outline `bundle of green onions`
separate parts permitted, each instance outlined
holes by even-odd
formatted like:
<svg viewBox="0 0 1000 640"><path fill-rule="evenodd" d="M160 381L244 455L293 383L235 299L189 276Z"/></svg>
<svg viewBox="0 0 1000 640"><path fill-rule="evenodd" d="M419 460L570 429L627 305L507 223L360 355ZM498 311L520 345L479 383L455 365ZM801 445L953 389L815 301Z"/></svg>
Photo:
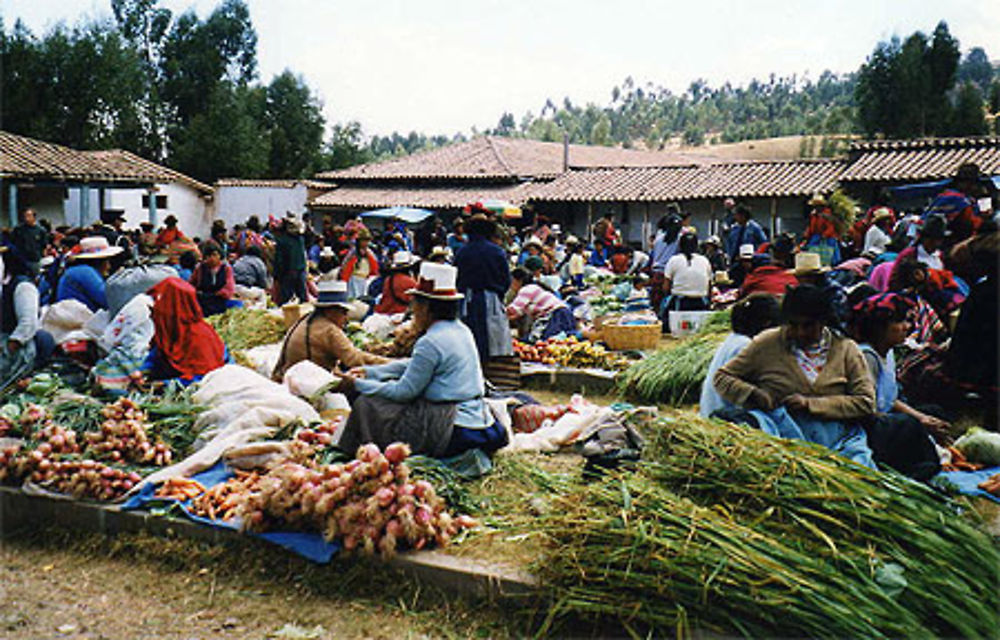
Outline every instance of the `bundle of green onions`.
<svg viewBox="0 0 1000 640"><path fill-rule="evenodd" d="M870 471L815 446L771 438L755 431L686 417L659 420L646 429L650 459L636 473L610 477L566 494L542 525L549 537L548 553L538 564L539 575L554 589L555 601L549 623L566 616L600 619L614 616L631 634L687 634L691 629L749 636L879 637L925 635L991 637L1000 626L1000 596L997 592L1000 552L988 536L953 511L954 506L930 490L898 476Z"/></svg>
<svg viewBox="0 0 1000 640"><path fill-rule="evenodd" d="M635 363L617 377L617 390L628 398L641 402L651 402L678 405L697 401L704 380L715 351L724 338L724 334L711 333L688 338L667 349L658 351L646 358Z"/></svg>
<svg viewBox="0 0 1000 640"><path fill-rule="evenodd" d="M279 342L283 339L285 332L284 323L282 318L260 309L239 308L232 308L221 314L211 316L205 319L216 331L231 351L249 349L259 346Z"/></svg>

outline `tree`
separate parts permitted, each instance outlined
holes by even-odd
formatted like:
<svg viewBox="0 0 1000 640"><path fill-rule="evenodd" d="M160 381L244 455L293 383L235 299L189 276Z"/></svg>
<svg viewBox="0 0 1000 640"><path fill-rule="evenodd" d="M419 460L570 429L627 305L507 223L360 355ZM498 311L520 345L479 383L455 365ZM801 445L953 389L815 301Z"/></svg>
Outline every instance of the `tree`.
<svg viewBox="0 0 1000 640"><path fill-rule="evenodd" d="M369 162L375 159L375 153L364 145L362 128L359 122L351 121L344 124L335 124L331 129L331 133L322 155L321 166L322 170L335 170Z"/></svg>
<svg viewBox="0 0 1000 640"><path fill-rule="evenodd" d="M974 47L969 51L961 62L958 69L957 76L958 81L962 83L967 82L972 82L976 84L980 90L984 93L988 90L993 80L994 74L994 70L985 51L980 47Z"/></svg>
<svg viewBox="0 0 1000 640"><path fill-rule="evenodd" d="M325 123L320 102L312 93L302 78L287 70L275 76L266 91L266 105L264 119L270 140L270 150L268 174L272 177L295 178L305 177L314 171L320 159Z"/></svg>
<svg viewBox="0 0 1000 640"><path fill-rule="evenodd" d="M493 135L502 136L511 136L515 134L517 130L517 124L513 115L508 112L504 112L498 122L497 127L492 131Z"/></svg>
<svg viewBox="0 0 1000 640"><path fill-rule="evenodd" d="M893 119L897 109L897 96L895 92L898 59L901 46L897 37L887 42L880 42L859 71L855 94L858 111L859 123L866 136L871 138L880 133L888 133L894 128Z"/></svg>
<svg viewBox="0 0 1000 640"><path fill-rule="evenodd" d="M958 91L949 134L957 136L972 136L985 135L987 131L982 93L974 82L969 81L962 84Z"/></svg>

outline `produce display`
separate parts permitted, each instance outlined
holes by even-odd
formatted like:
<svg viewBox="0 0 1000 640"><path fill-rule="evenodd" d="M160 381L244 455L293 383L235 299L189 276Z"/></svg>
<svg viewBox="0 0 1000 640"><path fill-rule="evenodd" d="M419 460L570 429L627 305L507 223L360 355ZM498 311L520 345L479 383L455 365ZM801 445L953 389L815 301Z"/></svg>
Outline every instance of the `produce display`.
<svg viewBox="0 0 1000 640"><path fill-rule="evenodd" d="M166 466L172 462L172 454L169 446L161 442L151 443L147 435L147 416L138 405L128 398L123 398L110 405L105 406L101 412L105 419L99 432L88 432L84 434L88 451L100 458L105 458L115 462L123 461L134 464L149 464L157 466Z"/></svg>
<svg viewBox="0 0 1000 640"><path fill-rule="evenodd" d="M552 622L564 616L597 620L616 618L634 636L689 635L692 628L722 635L812 637L901 637L925 634L941 637L990 637L1000 628L1000 595L995 589L1000 552L988 535L955 513L951 505L935 491L896 475L869 471L815 445L772 438L751 429L686 416L682 419L664 418L644 427L648 440L643 463L636 472L610 475L599 481L575 484L557 497L549 515L538 523L548 537L547 551L535 567L553 592ZM540 487L558 482L550 479L538 482Z"/></svg>
<svg viewBox="0 0 1000 640"><path fill-rule="evenodd" d="M141 474L114 467L90 459L53 461L43 458L36 461L35 469L29 477L32 482L46 489L78 499L87 498L102 501L113 501L122 497L137 484L141 481Z"/></svg>
<svg viewBox="0 0 1000 640"><path fill-rule="evenodd" d="M978 488L997 497L1000 497L1000 474L995 474L978 485Z"/></svg>
<svg viewBox="0 0 1000 640"><path fill-rule="evenodd" d="M244 528L253 531L300 529L318 531L328 540L340 540L347 552L358 550L369 555L377 553L388 557L401 548L421 549L428 545L444 546L460 531L476 524L469 516L452 517L430 483L424 480L411 481L409 469L405 462L410 452L408 445L396 443L387 446L384 452L372 444L360 446L355 459L347 463L312 467L296 463L283 463L262 476L258 489L247 496L238 510Z"/></svg>
<svg viewBox="0 0 1000 640"><path fill-rule="evenodd" d="M220 314L210 316L205 319L216 331L231 351L244 350L263 345L272 344L283 340L285 333L284 323L282 318L264 310L245 308L231 308Z"/></svg>
<svg viewBox="0 0 1000 640"><path fill-rule="evenodd" d="M636 362L619 375L617 382L619 392L629 398L642 402L653 402L677 405L690 402L696 402L700 394L701 387L715 352L724 339L724 334L706 334L686 339L669 348L654 352L644 359Z"/></svg>
<svg viewBox="0 0 1000 640"><path fill-rule="evenodd" d="M250 494L259 490L263 475L255 471L247 472L236 470L234 476L225 482L204 491L193 499L191 508L192 514L215 520L229 521L235 519Z"/></svg>
<svg viewBox="0 0 1000 640"><path fill-rule="evenodd" d="M539 363L571 368L594 368L608 370L620 370L629 366L630 360L620 355L609 351L603 346L587 340L582 340L570 335L570 337L561 339L553 338L531 344L514 339L514 352L522 361Z"/></svg>

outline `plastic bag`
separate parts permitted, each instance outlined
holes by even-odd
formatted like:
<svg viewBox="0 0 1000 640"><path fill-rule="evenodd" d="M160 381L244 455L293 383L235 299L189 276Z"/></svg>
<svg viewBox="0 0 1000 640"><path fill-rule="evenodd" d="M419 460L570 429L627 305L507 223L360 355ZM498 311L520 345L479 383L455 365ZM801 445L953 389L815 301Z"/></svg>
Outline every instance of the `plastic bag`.
<svg viewBox="0 0 1000 640"><path fill-rule="evenodd" d="M120 270L109 277L106 283L106 295L110 317L114 317L137 295L146 293L149 289L170 277L178 277L177 270L167 265L141 265Z"/></svg>
<svg viewBox="0 0 1000 640"><path fill-rule="evenodd" d="M397 324L393 319L398 316L392 316L385 314L375 313L366 318L362 324L363 330L380 340L384 340L388 339L396 328Z"/></svg>
<svg viewBox="0 0 1000 640"><path fill-rule="evenodd" d="M987 431L978 427L971 427L965 434L955 441L954 445L970 462L991 465L1000 465L1000 433Z"/></svg>
<svg viewBox="0 0 1000 640"><path fill-rule="evenodd" d="M280 356L283 343L279 342L274 344L264 345L241 351L240 354L248 363L253 371L265 377L269 378L277 365Z"/></svg>
<svg viewBox="0 0 1000 640"><path fill-rule="evenodd" d="M285 373L283 379L284 384L292 394L308 399L312 399L324 391L331 388L339 379L324 368L309 360L303 360L288 368Z"/></svg>
<svg viewBox="0 0 1000 640"><path fill-rule="evenodd" d="M122 347L129 353L133 355L145 355L154 336L155 329L151 317L151 312L153 301L151 297L145 294L140 294L127 303L107 326L98 341L100 348L107 353L116 347Z"/></svg>
<svg viewBox="0 0 1000 640"><path fill-rule="evenodd" d="M246 367L238 365L226 365L205 375L199 384L198 389L191 397L196 404L211 405L216 398L250 389L258 389L275 393L287 392L284 386Z"/></svg>
<svg viewBox="0 0 1000 640"><path fill-rule="evenodd" d="M94 314L84 303L73 299L67 299L49 306L42 320L42 328L51 334L57 344L61 344L75 331L81 330Z"/></svg>

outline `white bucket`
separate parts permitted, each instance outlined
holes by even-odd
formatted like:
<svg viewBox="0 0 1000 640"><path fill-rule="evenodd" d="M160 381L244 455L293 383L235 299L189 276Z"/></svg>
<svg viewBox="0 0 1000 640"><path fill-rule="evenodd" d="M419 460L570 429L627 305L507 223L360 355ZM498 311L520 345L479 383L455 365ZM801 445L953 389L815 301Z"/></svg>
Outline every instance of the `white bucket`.
<svg viewBox="0 0 1000 640"><path fill-rule="evenodd" d="M697 332L712 314L712 311L675 311L671 310L669 313L669 327L671 335L678 337L689 335Z"/></svg>

